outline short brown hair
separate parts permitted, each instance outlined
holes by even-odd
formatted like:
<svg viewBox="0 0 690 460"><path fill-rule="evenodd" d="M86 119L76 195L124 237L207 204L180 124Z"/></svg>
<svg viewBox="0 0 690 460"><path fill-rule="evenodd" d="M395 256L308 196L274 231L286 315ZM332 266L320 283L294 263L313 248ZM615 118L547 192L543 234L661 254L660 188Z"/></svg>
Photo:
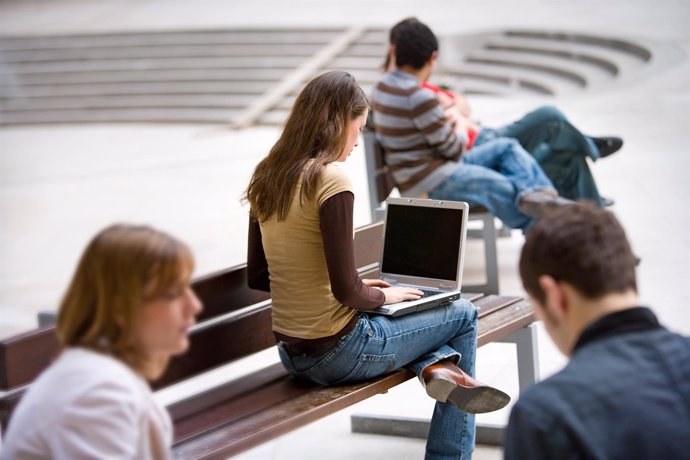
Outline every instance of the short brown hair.
<svg viewBox="0 0 690 460"><path fill-rule="evenodd" d="M631 289L637 291L635 268L636 260L623 228L613 213L590 204L577 204L552 211L538 221L527 235L521 254L519 267L523 285L527 292L538 301L544 303L545 296L539 285L539 276L548 275L558 281L565 281L577 289L581 294L590 299L599 298L607 294L625 292Z"/></svg>
<svg viewBox="0 0 690 460"><path fill-rule="evenodd" d="M397 27L395 42L395 52L396 66L398 69L404 66L408 66L418 70L425 66L427 62L431 59L434 52L438 51L439 47L438 39L427 25L419 21L409 21Z"/></svg>
<svg viewBox="0 0 690 460"><path fill-rule="evenodd" d="M389 33L389 45L395 45L397 38L398 31L403 27L409 24L420 22L416 17L408 17L396 23L390 30ZM384 72L388 70L391 62L391 56L389 50L386 54L384 62L382 68Z"/></svg>
<svg viewBox="0 0 690 460"><path fill-rule="evenodd" d="M192 254L188 246L170 235L146 226L115 224L104 229L93 238L84 251L60 307L57 322L57 334L62 347L79 346L109 354L123 361L131 367L144 373L149 379L155 377L162 372L167 363L147 363L134 345L133 326L139 318L140 309L144 302L158 298L192 272L194 263Z"/></svg>

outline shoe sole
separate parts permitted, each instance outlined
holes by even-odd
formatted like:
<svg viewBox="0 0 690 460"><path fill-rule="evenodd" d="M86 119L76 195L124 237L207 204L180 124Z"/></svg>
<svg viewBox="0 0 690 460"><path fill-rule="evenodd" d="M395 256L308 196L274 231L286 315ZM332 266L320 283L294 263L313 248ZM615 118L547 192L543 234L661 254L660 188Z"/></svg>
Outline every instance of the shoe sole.
<svg viewBox="0 0 690 460"><path fill-rule="evenodd" d="M548 213L565 206L569 206L575 204L575 202L558 197L548 201L540 202L526 201L528 202L521 202L518 206L518 210L524 214L532 217L541 218Z"/></svg>
<svg viewBox="0 0 690 460"><path fill-rule="evenodd" d="M500 390L487 386L468 388L459 386L452 382L444 380L438 379L430 382L426 387L427 394L434 399L443 403L449 401L465 412L472 413L484 413L498 410L506 406L510 401L510 396Z"/></svg>

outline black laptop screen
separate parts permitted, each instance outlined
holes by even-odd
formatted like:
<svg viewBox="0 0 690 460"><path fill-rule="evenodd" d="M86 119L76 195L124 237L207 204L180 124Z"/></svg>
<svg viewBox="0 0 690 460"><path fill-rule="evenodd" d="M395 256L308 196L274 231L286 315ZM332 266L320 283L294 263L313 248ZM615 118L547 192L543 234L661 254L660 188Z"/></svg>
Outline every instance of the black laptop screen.
<svg viewBox="0 0 690 460"><path fill-rule="evenodd" d="M399 205L389 204L387 210L382 267L382 273L449 280L456 281L460 250L463 210L446 208Z"/></svg>

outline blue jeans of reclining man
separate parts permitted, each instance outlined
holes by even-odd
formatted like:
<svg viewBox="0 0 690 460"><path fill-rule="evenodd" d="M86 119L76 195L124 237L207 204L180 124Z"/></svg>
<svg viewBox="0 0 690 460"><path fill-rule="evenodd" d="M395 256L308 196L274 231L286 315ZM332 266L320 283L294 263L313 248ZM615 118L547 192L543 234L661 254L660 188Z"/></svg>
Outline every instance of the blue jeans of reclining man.
<svg viewBox="0 0 690 460"><path fill-rule="evenodd" d="M419 376L426 367L447 358L453 359L468 374L474 377L477 333L477 309L472 303L462 299L445 306L394 318L359 312L358 322L354 330L340 339L333 349L320 356L303 355L290 357L279 342L279 354L284 367L293 374L326 385L356 382L376 377L405 366ZM475 420L474 415L463 412L450 402L444 403L436 402L426 448L426 460L458 460L471 458L475 436Z"/></svg>
<svg viewBox="0 0 690 460"><path fill-rule="evenodd" d="M544 106L527 114L516 122L497 128L482 128L475 141L475 147L497 138L512 138L517 140L526 151L532 154L561 196L575 200L590 200L602 207L603 202L587 161L588 156L593 162L600 158L600 152L591 138L582 134L577 128L573 126L563 113L553 106Z"/></svg>
<svg viewBox="0 0 690 460"><path fill-rule="evenodd" d="M474 147L462 155L456 171L428 193L430 198L440 200L466 201L471 205L484 207L510 227L528 230L536 220L520 212L518 206L520 199L527 193L542 189L554 189L554 186L534 158L521 147L516 139L498 138Z"/></svg>

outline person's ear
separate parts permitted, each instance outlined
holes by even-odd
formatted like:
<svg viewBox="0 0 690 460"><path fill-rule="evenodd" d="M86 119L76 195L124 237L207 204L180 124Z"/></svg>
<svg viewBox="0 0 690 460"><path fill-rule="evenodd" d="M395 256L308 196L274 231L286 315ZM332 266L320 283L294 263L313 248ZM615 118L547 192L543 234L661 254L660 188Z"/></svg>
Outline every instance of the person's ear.
<svg viewBox="0 0 690 460"><path fill-rule="evenodd" d="M438 51L433 51L429 61L433 64L435 64L438 56Z"/></svg>
<svg viewBox="0 0 690 460"><path fill-rule="evenodd" d="M543 308L547 310L557 319L562 319L568 312L569 305L568 298L562 286L552 277L548 275L541 275L538 280L539 285L544 293L545 297Z"/></svg>
<svg viewBox="0 0 690 460"><path fill-rule="evenodd" d="M396 69L395 45L394 44L390 44L389 46L388 53L387 65L384 71L388 72Z"/></svg>

